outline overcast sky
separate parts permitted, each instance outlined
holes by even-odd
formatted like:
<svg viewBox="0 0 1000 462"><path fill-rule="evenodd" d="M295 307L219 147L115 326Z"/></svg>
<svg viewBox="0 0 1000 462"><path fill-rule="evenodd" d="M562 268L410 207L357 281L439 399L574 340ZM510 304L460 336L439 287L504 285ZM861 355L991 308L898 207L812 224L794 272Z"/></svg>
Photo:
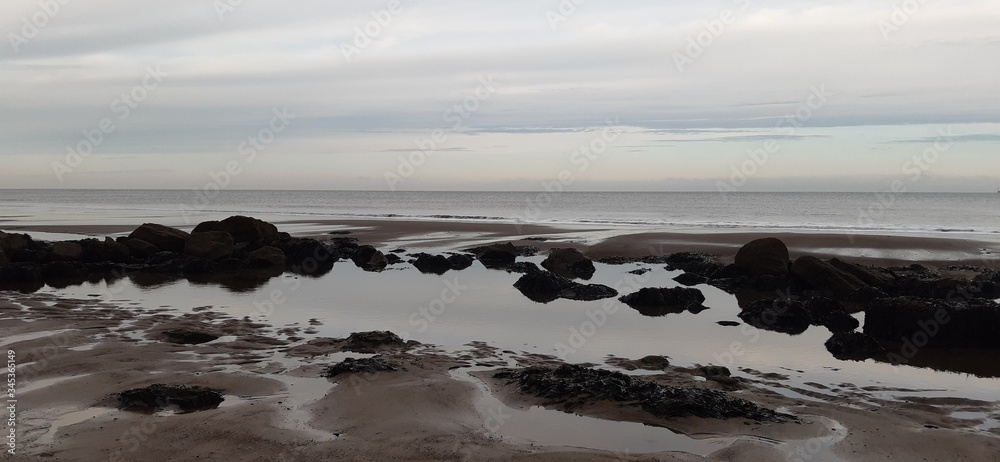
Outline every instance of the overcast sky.
<svg viewBox="0 0 1000 462"><path fill-rule="evenodd" d="M817 1L745 0L626 2L592 0L477 2L453 0L346 1L182 0L145 2L116 0L5 0L0 6L0 180L1 188L202 188L211 183L230 189L541 189L561 180L563 188L583 190L889 190L895 183L913 191L993 191L1000 186L1000 1Z"/></svg>

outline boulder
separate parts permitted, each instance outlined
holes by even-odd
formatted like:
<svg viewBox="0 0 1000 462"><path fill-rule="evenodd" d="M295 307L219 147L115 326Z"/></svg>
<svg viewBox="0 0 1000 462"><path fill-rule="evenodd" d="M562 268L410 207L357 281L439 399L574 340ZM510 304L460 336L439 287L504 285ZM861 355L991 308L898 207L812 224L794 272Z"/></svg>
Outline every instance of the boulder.
<svg viewBox="0 0 1000 462"><path fill-rule="evenodd" d="M124 263L128 261L131 253L127 246L108 237L101 241L94 239L87 239L79 242L83 245L82 261L94 263L105 262Z"/></svg>
<svg viewBox="0 0 1000 462"><path fill-rule="evenodd" d="M834 258L828 261L833 266L854 276L865 284L874 287L884 290L888 289L894 286L896 282L895 278L890 274L883 272L878 269L865 267L846 262L837 258Z"/></svg>
<svg viewBox="0 0 1000 462"><path fill-rule="evenodd" d="M774 238L765 238L752 241L743 246L736 254L734 264L754 276L771 275L783 275L788 273L789 261L789 255L787 247L781 240Z"/></svg>
<svg viewBox="0 0 1000 462"><path fill-rule="evenodd" d="M129 239L140 239L149 243L155 246L160 250L176 253L183 253L189 233L174 228L152 223L146 223L135 230L129 235Z"/></svg>
<svg viewBox="0 0 1000 462"><path fill-rule="evenodd" d="M340 257L338 251L324 243L314 239L293 239L291 240L281 241L275 244L284 254L287 260L287 265L292 272L309 276L321 276L331 271L335 263Z"/></svg>
<svg viewBox="0 0 1000 462"><path fill-rule="evenodd" d="M284 268L287 262L285 254L279 248L268 246L264 246L250 253L247 257L247 265L254 268Z"/></svg>
<svg viewBox="0 0 1000 462"><path fill-rule="evenodd" d="M831 292L838 297L845 297L867 285L855 276L845 271L841 270L829 263L813 256L803 256L795 260L791 267L791 272L794 277L808 287Z"/></svg>
<svg viewBox="0 0 1000 462"><path fill-rule="evenodd" d="M192 231L192 233L197 233L213 231L224 231L219 221L207 221L198 224Z"/></svg>
<svg viewBox="0 0 1000 462"><path fill-rule="evenodd" d="M421 273L430 274L436 274L440 275L452 269L452 264L447 257L440 255L433 255L424 253L420 253L414 261L413 264Z"/></svg>
<svg viewBox="0 0 1000 462"><path fill-rule="evenodd" d="M201 344L213 341L219 338L219 336L204 332L185 329L176 329L174 330L165 331L164 334L168 342L179 344Z"/></svg>
<svg viewBox="0 0 1000 462"><path fill-rule="evenodd" d="M127 239L125 242L125 246L129 249L130 255L140 259L146 259L161 251L156 246L146 241L139 239Z"/></svg>
<svg viewBox="0 0 1000 462"><path fill-rule="evenodd" d="M187 240L184 250L185 255L207 260L218 260L232 256L234 249L234 239L229 233L218 231L192 233Z"/></svg>
<svg viewBox="0 0 1000 462"><path fill-rule="evenodd" d="M343 374L373 374L383 372L392 372L399 371L402 366L397 363L385 360L378 356L373 356L375 357L358 359L352 358L347 358L343 361L327 368L320 374L324 377L331 378Z"/></svg>
<svg viewBox="0 0 1000 462"><path fill-rule="evenodd" d="M992 300L972 299L951 302L937 299L927 299L910 296L877 299L867 306L863 331L877 339L918 348L929 347L983 348L1000 349L1000 337L997 333L997 328L1000 324L1000 305Z"/></svg>
<svg viewBox="0 0 1000 462"><path fill-rule="evenodd" d="M7 233L0 231L0 250L7 254L8 256L13 254L16 252L31 249L33 241L29 235L25 234Z"/></svg>
<svg viewBox="0 0 1000 462"><path fill-rule="evenodd" d="M474 257L469 255L463 254L453 254L448 257L448 259L451 264L452 269L457 271L462 270L468 268L472 265L474 261Z"/></svg>
<svg viewBox="0 0 1000 462"><path fill-rule="evenodd" d="M615 297L619 295L618 291L608 286L599 284L585 284L573 283L573 285L563 290L559 294L560 298L579 301L592 301L605 299Z"/></svg>
<svg viewBox="0 0 1000 462"><path fill-rule="evenodd" d="M836 358L842 360L846 360L863 361L881 354L887 351L878 341L870 336L863 333L853 332L848 333L836 333L826 341L824 345L831 354Z"/></svg>
<svg viewBox="0 0 1000 462"><path fill-rule="evenodd" d="M407 342L391 331L370 331L368 332L359 332L351 333L345 341L344 349L355 352L362 353L375 353L387 349L399 349L407 346Z"/></svg>
<svg viewBox="0 0 1000 462"><path fill-rule="evenodd" d="M648 316L660 316L670 313L679 313L685 310L696 313L705 309L703 304L705 297L699 289L675 287L676 288L643 288L634 293L623 296L619 300L631 307L638 310L642 314Z"/></svg>
<svg viewBox="0 0 1000 462"><path fill-rule="evenodd" d="M844 304L839 301L827 298L820 297L816 297L804 301L804 308L812 320L812 324L826 327L833 333L849 332L857 329L860 325L859 321L847 312Z"/></svg>
<svg viewBox="0 0 1000 462"><path fill-rule="evenodd" d="M80 243L69 241L64 241L60 242L54 242L49 257L51 261L80 261L84 250Z"/></svg>
<svg viewBox="0 0 1000 462"><path fill-rule="evenodd" d="M369 245L365 245L357 248L354 254L351 258L355 265L366 271L383 271L388 264L388 261L382 252Z"/></svg>
<svg viewBox="0 0 1000 462"><path fill-rule="evenodd" d="M547 303L558 299L563 290L573 287L574 283L570 280L547 271L539 271L535 272L529 272L517 280L514 285L522 294L533 301L540 303Z"/></svg>
<svg viewBox="0 0 1000 462"><path fill-rule="evenodd" d="M761 329L795 335L801 334L811 325L812 319L801 302L781 300L759 300L748 305L738 316L746 323Z"/></svg>
<svg viewBox="0 0 1000 462"><path fill-rule="evenodd" d="M540 265L558 275L567 278L577 278L588 280L592 277L596 270L592 261L577 250L572 248L559 248L551 250L548 256Z"/></svg>
<svg viewBox="0 0 1000 462"><path fill-rule="evenodd" d="M518 254L518 250L511 242L503 244L495 244L479 248L474 251L476 256L487 268L496 269L505 267L514 263Z"/></svg>
<svg viewBox="0 0 1000 462"><path fill-rule="evenodd" d="M233 238L235 243L246 242L254 242L262 240L278 239L279 233L276 226L270 223L254 218L243 216L232 216L221 221L218 225L218 231L228 232Z"/></svg>
<svg viewBox="0 0 1000 462"><path fill-rule="evenodd" d="M689 286L693 286L706 283L708 278L692 273L684 273L672 279L682 285Z"/></svg>

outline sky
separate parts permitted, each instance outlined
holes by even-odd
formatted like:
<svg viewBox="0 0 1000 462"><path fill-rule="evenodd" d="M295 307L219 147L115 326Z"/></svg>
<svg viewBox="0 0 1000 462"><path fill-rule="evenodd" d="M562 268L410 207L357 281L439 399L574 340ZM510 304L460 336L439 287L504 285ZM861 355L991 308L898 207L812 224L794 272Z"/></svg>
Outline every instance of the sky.
<svg viewBox="0 0 1000 462"><path fill-rule="evenodd" d="M1000 1L951 0L859 1L736 0L629 2L594 0L513 0L487 3L452 0L313 1L215 0L128 1L120 0L4 0L0 14L0 188L87 188L421 190L890 191L996 191L1000 184Z"/></svg>

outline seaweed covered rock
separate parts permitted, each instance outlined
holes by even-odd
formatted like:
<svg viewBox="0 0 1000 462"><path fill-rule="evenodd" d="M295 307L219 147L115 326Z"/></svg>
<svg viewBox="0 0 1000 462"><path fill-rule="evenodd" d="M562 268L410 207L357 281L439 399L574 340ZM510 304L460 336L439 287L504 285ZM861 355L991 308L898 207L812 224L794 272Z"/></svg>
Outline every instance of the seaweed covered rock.
<svg viewBox="0 0 1000 462"><path fill-rule="evenodd" d="M468 268L473 264L475 260L473 256L465 254L452 254L447 258L451 265L451 269L458 271Z"/></svg>
<svg viewBox="0 0 1000 462"><path fill-rule="evenodd" d="M200 344L213 341L219 338L218 336L204 332L197 331L186 329L176 329L163 332L168 342L180 344Z"/></svg>
<svg viewBox="0 0 1000 462"><path fill-rule="evenodd" d="M218 231L211 231L207 232L192 233L185 243L184 252L185 255L207 260L218 260L229 257L233 254L234 248L234 239L229 233Z"/></svg>
<svg viewBox="0 0 1000 462"><path fill-rule="evenodd" d="M747 305L738 316L746 323L761 329L795 335L801 334L811 325L812 319L800 301L776 300L760 300Z"/></svg>
<svg viewBox="0 0 1000 462"><path fill-rule="evenodd" d="M695 313L705 310L703 304L705 297L699 289L675 287L677 288L643 288L636 292L623 296L618 300L648 316L662 316L669 313L679 313L686 310Z"/></svg>
<svg viewBox="0 0 1000 462"><path fill-rule="evenodd" d="M334 377L342 374L351 373L361 373L368 374L384 372L392 372L399 371L401 367L399 364L382 359L381 357L375 356L375 357L359 359L351 358L347 358L343 361L328 367L320 374L324 377Z"/></svg>
<svg viewBox="0 0 1000 462"><path fill-rule="evenodd" d="M795 417L764 408L747 400L732 397L721 391L702 388L688 388L664 386L654 382L612 371L588 368L577 365L562 365L556 368L534 367L514 370L505 368L497 372L493 377L518 385L519 392L545 399L546 405L555 406L567 412L588 404L603 402L612 402L620 405L638 407L657 417L674 418L691 416L722 419L733 418L745 418L758 421L775 422L794 421Z"/></svg>
<svg viewBox="0 0 1000 462"><path fill-rule="evenodd" d="M592 277L596 270L592 261L577 250L572 248L557 248L550 251L549 255L541 264L541 266L558 275L565 278L576 278L588 280Z"/></svg>
<svg viewBox="0 0 1000 462"><path fill-rule="evenodd" d="M152 413L156 411L175 407L184 412L190 412L215 408L224 401L224 397L216 390L197 386L192 386L169 384L155 384L147 387L127 390L118 394L118 407L122 410Z"/></svg>
<svg viewBox="0 0 1000 462"><path fill-rule="evenodd" d="M847 296L867 285L851 273L844 271L829 263L813 256L803 256L795 260L791 267L791 272L793 276L807 287L828 291L839 297Z"/></svg>
<svg viewBox="0 0 1000 462"><path fill-rule="evenodd" d="M547 271L529 271L516 281L514 285L521 293L533 301L540 303L547 303L562 298L577 300L596 300L613 297L618 295L617 291L607 286L597 284L583 285Z"/></svg>
<svg viewBox="0 0 1000 462"><path fill-rule="evenodd" d="M618 291L608 286L600 284L575 284L563 290L559 294L561 298L579 301L592 301L605 299L615 297L619 295Z"/></svg>
<svg viewBox="0 0 1000 462"><path fill-rule="evenodd" d="M413 264L421 273L430 274L436 274L440 275L452 269L452 264L447 257L440 255L433 255L421 252L413 262Z"/></svg>
<svg viewBox="0 0 1000 462"><path fill-rule="evenodd" d="M495 269L501 268L514 263L519 252L513 244L509 242L504 244L497 244L471 249L481 263L488 268Z"/></svg>
<svg viewBox="0 0 1000 462"><path fill-rule="evenodd" d="M132 232L128 237L130 239L139 239L149 243L155 246L161 251L166 251L176 253L182 253L189 235L189 233L173 228L158 224L151 223L147 223L142 225Z"/></svg>
<svg viewBox="0 0 1000 462"><path fill-rule="evenodd" d="M370 331L368 332L356 332L349 335L345 342L345 349L360 353L373 353L385 349L392 349L406 347L406 342L397 335L389 331Z"/></svg>
<svg viewBox="0 0 1000 462"><path fill-rule="evenodd" d="M375 272L384 270L388 264L388 261L383 253L370 245L359 246L351 258L357 267L361 268L366 271Z"/></svg>
<svg viewBox="0 0 1000 462"><path fill-rule="evenodd" d="M978 299L955 301L948 301L907 296L879 299L869 304L866 310L864 332L878 339L920 348L927 346L936 347L1000 348L1000 335L997 335L997 326L1000 326L1000 305L992 300Z"/></svg>
<svg viewBox="0 0 1000 462"><path fill-rule="evenodd" d="M297 274L315 277L321 276L331 271L335 263L340 257L339 252L333 247L314 239L295 239L274 244L285 254L286 264L289 270Z"/></svg>
<svg viewBox="0 0 1000 462"><path fill-rule="evenodd" d="M874 357L887 351L877 340L867 334L855 332L849 333L836 333L829 339L824 344L828 351L837 359L861 361Z"/></svg>
<svg viewBox="0 0 1000 462"><path fill-rule="evenodd" d="M771 275L784 275L788 273L789 263L789 253L787 247L781 240L774 238L765 238L752 241L740 248L735 257L734 264L754 276Z"/></svg>

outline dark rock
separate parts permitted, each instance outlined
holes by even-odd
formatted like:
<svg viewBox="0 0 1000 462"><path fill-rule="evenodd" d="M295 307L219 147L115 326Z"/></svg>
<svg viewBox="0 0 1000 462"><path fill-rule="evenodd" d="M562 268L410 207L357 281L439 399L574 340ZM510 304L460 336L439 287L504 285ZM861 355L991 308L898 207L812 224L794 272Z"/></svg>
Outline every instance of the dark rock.
<svg viewBox="0 0 1000 462"><path fill-rule="evenodd" d="M229 233L220 231L206 231L191 234L187 240L184 249L184 254L193 257L208 260L217 260L229 257L233 254L234 248L234 239Z"/></svg>
<svg viewBox="0 0 1000 462"><path fill-rule="evenodd" d="M828 261L833 266L854 276L864 284L884 290L889 289L895 285L896 281L893 275L876 268L870 268L845 262L837 258L834 258Z"/></svg>
<svg viewBox="0 0 1000 462"><path fill-rule="evenodd" d="M567 288L560 292L559 296L561 298L579 301L592 301L616 297L619 295L618 291L608 286L599 284L580 284L574 283L571 287Z"/></svg>
<svg viewBox="0 0 1000 462"><path fill-rule="evenodd" d="M214 220L200 223L192 230L192 233L213 232L223 232L223 229L219 221Z"/></svg>
<svg viewBox="0 0 1000 462"><path fill-rule="evenodd" d="M714 271L721 267L717 264L715 255L696 252L678 252L665 257L666 263L666 269L673 271L678 270L700 274L707 271Z"/></svg>
<svg viewBox="0 0 1000 462"><path fill-rule="evenodd" d="M406 343L397 335L389 331L371 331L369 332L358 332L350 334L345 343L345 349L360 353L374 353L384 349L389 349L405 347Z"/></svg>
<svg viewBox="0 0 1000 462"><path fill-rule="evenodd" d="M295 273L313 277L321 276L331 271L335 263L340 257L339 253L333 248L317 240L311 239L297 239L273 244L284 253L289 270Z"/></svg>
<svg viewBox="0 0 1000 462"><path fill-rule="evenodd" d="M849 294L845 299L846 302L864 305L880 298L885 298L889 296L886 292L876 287L869 286L860 288Z"/></svg>
<svg viewBox="0 0 1000 462"><path fill-rule="evenodd" d="M26 263L13 263L7 267L0 266L0 283L26 283L40 281L43 279L41 268L38 264Z"/></svg>
<svg viewBox="0 0 1000 462"><path fill-rule="evenodd" d="M532 262L516 262L503 268L501 268L510 273L518 273L525 274L543 271L539 266Z"/></svg>
<svg viewBox="0 0 1000 462"><path fill-rule="evenodd" d="M765 238L752 241L741 248L735 256L735 265L745 270L752 275L758 276L763 275L784 275L788 273L789 261L789 255L787 247L781 240L774 238Z"/></svg>
<svg viewBox="0 0 1000 462"><path fill-rule="evenodd" d="M672 279L677 282L686 286L693 286L706 283L708 278L692 273L684 273Z"/></svg>
<svg viewBox="0 0 1000 462"><path fill-rule="evenodd" d="M464 254L453 254L448 257L448 261L451 263L451 268L456 271L463 270L470 267L476 259L473 256Z"/></svg>
<svg viewBox="0 0 1000 462"><path fill-rule="evenodd" d="M81 283L86 280L89 274L87 267L82 262L56 261L55 262L44 265L42 269L42 275L44 279L49 280L53 279L70 280L75 280Z"/></svg>
<svg viewBox="0 0 1000 462"><path fill-rule="evenodd" d="M247 266L254 268L284 268L287 262L285 254L278 248L269 246L265 246L249 253L247 257Z"/></svg>
<svg viewBox="0 0 1000 462"><path fill-rule="evenodd" d="M702 305L706 299L700 290L691 288L678 288L643 288L636 292L622 297L619 300L647 316L661 316L671 313L679 313L686 310L696 313L706 308Z"/></svg>
<svg viewBox="0 0 1000 462"><path fill-rule="evenodd" d="M102 241L91 239L80 241L84 248L81 257L81 261L95 263L102 262L127 263L131 255L131 251L123 242L119 242L108 237ZM126 243L129 239L123 239Z"/></svg>
<svg viewBox="0 0 1000 462"><path fill-rule="evenodd" d="M750 275L748 271L734 264L730 264L722 267L709 276L713 279L729 279L738 278Z"/></svg>
<svg viewBox="0 0 1000 462"><path fill-rule="evenodd" d="M50 254L50 261L80 261L83 254L83 247L78 242L66 241L52 243L52 248Z"/></svg>
<svg viewBox="0 0 1000 462"><path fill-rule="evenodd" d="M1000 335L997 335L997 326L1000 326L1000 305L991 300L973 299L952 302L936 299L926 299L908 296L878 299L867 306L865 317L864 332L880 340L902 344L908 348L939 347L1000 348Z"/></svg>
<svg viewBox="0 0 1000 462"><path fill-rule="evenodd" d="M126 248L128 248L131 255L141 259L146 259L161 251L156 246L141 239L129 239L125 241Z"/></svg>
<svg viewBox="0 0 1000 462"><path fill-rule="evenodd" d="M10 233L6 233L0 230L0 251L6 253L10 258L14 253L32 249L34 246L34 242L30 236L26 234Z"/></svg>
<svg viewBox="0 0 1000 462"><path fill-rule="evenodd" d="M550 251L549 255L541 264L541 266L562 277L569 278L577 278L588 280L592 277L596 270L592 261L577 250L572 248L558 248Z"/></svg>
<svg viewBox="0 0 1000 462"><path fill-rule="evenodd" d="M703 376L707 378L715 376L720 376L731 377L731 371L727 367L721 366L701 366L699 369Z"/></svg>
<svg viewBox="0 0 1000 462"><path fill-rule="evenodd" d="M547 406L556 406L568 413L581 406L602 402L610 402L619 405L639 407L654 416L662 418L677 418L691 416L716 419L741 418L771 422L796 421L795 417L761 407L749 401L732 397L721 391L702 388L669 387L618 372L587 368L576 365L562 365L557 368L535 367L515 370L503 369L494 374L495 378L518 384L519 392L543 398Z"/></svg>
<svg viewBox="0 0 1000 462"><path fill-rule="evenodd" d="M384 270L388 263L388 261L382 252L369 245L365 245L357 248L357 249L351 258L357 267L361 268L366 271L371 271L376 272Z"/></svg>
<svg viewBox="0 0 1000 462"><path fill-rule="evenodd" d="M6 253L1 250L0 251L0 268L6 267L11 265L12 263L8 256L7 257Z"/></svg>
<svg viewBox="0 0 1000 462"><path fill-rule="evenodd" d="M177 253L182 253L184 250L185 243L189 236L189 233L177 229L157 224L147 223L134 230L129 236L130 239L140 239L156 246L159 250Z"/></svg>
<svg viewBox="0 0 1000 462"><path fill-rule="evenodd" d="M518 250L511 242L503 244L497 244L471 249L481 263L488 268L495 269L501 269L514 263L518 254Z"/></svg>
<svg viewBox="0 0 1000 462"><path fill-rule="evenodd" d="M791 272L794 277L809 287L830 292L839 297L846 296L867 285L856 277L849 273L841 270L831 264L813 256L802 256L791 265Z"/></svg>
<svg viewBox="0 0 1000 462"><path fill-rule="evenodd" d="M728 321L722 320L724 321L718 321L717 324L722 326L731 327L740 326L741 324L742 323L732 321Z"/></svg>
<svg viewBox="0 0 1000 462"><path fill-rule="evenodd" d="M842 311L834 311L819 319L819 324L827 328L834 333L842 333L854 331L860 326L860 322L849 314Z"/></svg>
<svg viewBox="0 0 1000 462"><path fill-rule="evenodd" d="M536 302L543 303L547 303L558 299L563 291L574 286L573 282L563 277L559 276L547 271L539 271L537 272L529 272L517 280L514 285L523 295Z"/></svg>
<svg viewBox="0 0 1000 462"><path fill-rule="evenodd" d="M254 242L264 240L278 239L278 231L275 225L258 219L244 216L233 216L223 220L218 223L218 231L229 233L236 242Z"/></svg>
<svg viewBox="0 0 1000 462"><path fill-rule="evenodd" d="M180 344L201 344L213 341L219 338L219 336L207 333L185 329L176 329L163 332L168 342Z"/></svg>
<svg viewBox="0 0 1000 462"><path fill-rule="evenodd" d="M447 257L440 255L433 255L424 253L420 253L412 264L422 273L436 274L440 275L452 269L452 264Z"/></svg>
<svg viewBox="0 0 1000 462"><path fill-rule="evenodd" d="M991 270L982 272L975 277L970 285L978 292L980 296L992 298L1000 298L1000 271L993 271Z"/></svg>
<svg viewBox="0 0 1000 462"><path fill-rule="evenodd" d="M659 355L649 355L638 360L638 364L640 368L648 370L663 370L670 366L669 358Z"/></svg>
<svg viewBox="0 0 1000 462"><path fill-rule="evenodd" d="M738 316L746 323L761 329L797 335L808 329L812 320L802 303L797 301L775 300L759 300L748 305Z"/></svg>
<svg viewBox="0 0 1000 462"><path fill-rule="evenodd" d="M647 268L639 268L639 269L628 271L629 274L638 275L642 275L647 273L651 271L651 269Z"/></svg>
<svg viewBox="0 0 1000 462"><path fill-rule="evenodd" d="M385 254L385 255L388 265L394 265L399 264L403 262L403 260L399 255L392 253L388 254Z"/></svg>
<svg viewBox="0 0 1000 462"><path fill-rule="evenodd" d="M197 386L174 385L164 384L155 384L144 388L133 389L122 392L118 394L119 409L124 410L150 413L160 410L176 407L185 412L190 412L215 408L224 401L224 397L216 390Z"/></svg>
<svg viewBox="0 0 1000 462"><path fill-rule="evenodd" d="M836 358L842 360L851 360L862 361L876 356L885 352L886 350L879 342L867 334L855 332L848 333L836 333L829 339L825 343L826 348Z"/></svg>
<svg viewBox="0 0 1000 462"><path fill-rule="evenodd" d="M377 356L374 357L361 359L347 358L344 361L331 366L325 369L321 375L328 378L347 373L359 373L370 374L382 372L392 372L399 371L401 366L399 364L385 360Z"/></svg>

